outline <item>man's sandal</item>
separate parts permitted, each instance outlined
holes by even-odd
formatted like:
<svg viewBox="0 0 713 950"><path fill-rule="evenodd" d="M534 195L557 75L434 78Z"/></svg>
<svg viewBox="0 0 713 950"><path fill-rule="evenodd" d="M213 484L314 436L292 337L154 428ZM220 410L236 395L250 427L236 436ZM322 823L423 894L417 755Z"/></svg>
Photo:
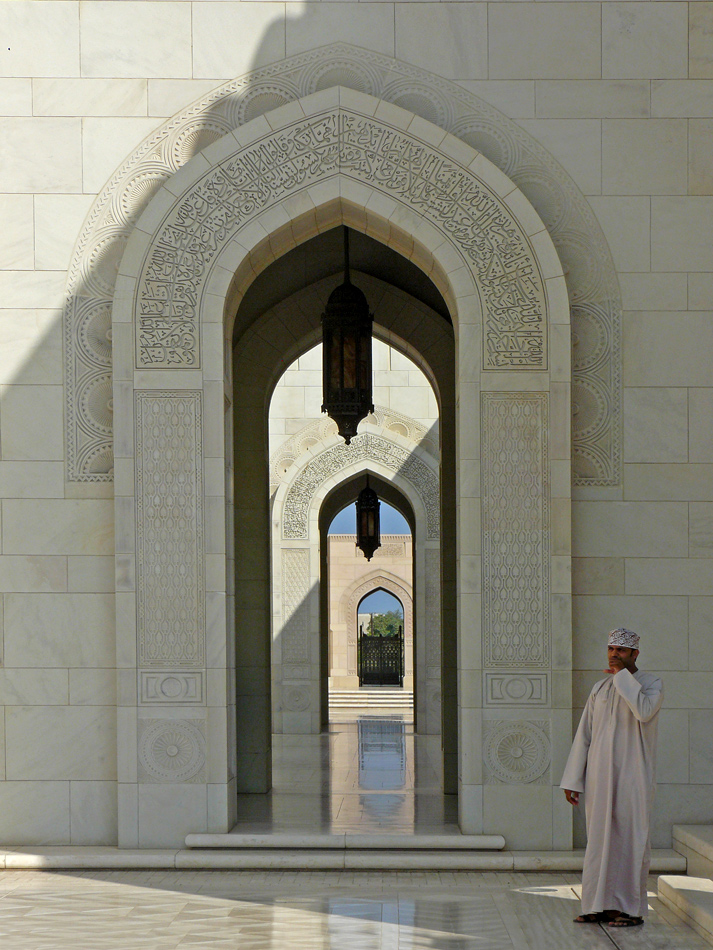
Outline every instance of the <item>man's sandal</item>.
<svg viewBox="0 0 713 950"><path fill-rule="evenodd" d="M633 927L643 925L644 921L643 917L632 916L622 913L608 922L608 927Z"/></svg>
<svg viewBox="0 0 713 950"><path fill-rule="evenodd" d="M582 914L573 920L576 923L598 923L607 919L604 912L596 912L592 913Z"/></svg>

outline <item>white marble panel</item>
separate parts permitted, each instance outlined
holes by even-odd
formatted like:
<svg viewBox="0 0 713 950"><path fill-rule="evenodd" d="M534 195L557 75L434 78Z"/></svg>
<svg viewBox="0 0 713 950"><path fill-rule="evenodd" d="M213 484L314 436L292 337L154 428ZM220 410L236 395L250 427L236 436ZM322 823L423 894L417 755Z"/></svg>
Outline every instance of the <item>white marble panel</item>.
<svg viewBox="0 0 713 950"><path fill-rule="evenodd" d="M666 709L664 699L664 707L659 714L658 725L658 736L656 774L656 781L660 783L686 783L689 779L689 714L687 710L678 710ZM665 673L664 675L664 691L665 689Z"/></svg>
<svg viewBox="0 0 713 950"><path fill-rule="evenodd" d="M624 315L623 330L623 374L625 386L676 387L713 387L713 363L708 356L713 350L713 321L709 313L696 312L682 313L651 313L629 312ZM676 359L671 358L671 353L676 353Z"/></svg>
<svg viewBox="0 0 713 950"><path fill-rule="evenodd" d="M713 637L709 634L713 626L713 597L707 596L689 597L689 661L691 669L713 671Z"/></svg>
<svg viewBox="0 0 713 950"><path fill-rule="evenodd" d="M148 79L148 115L160 117L170 117L196 99L208 93L215 88L215 80L173 79Z"/></svg>
<svg viewBox="0 0 713 950"><path fill-rule="evenodd" d="M644 81L610 80L539 80L536 84L536 115L541 118L643 118L649 115L649 83Z"/></svg>
<svg viewBox="0 0 713 950"><path fill-rule="evenodd" d="M0 268L9 270L32 269L34 265L33 199L31 195L0 195L0 219L2 223L0 234Z"/></svg>
<svg viewBox="0 0 713 950"><path fill-rule="evenodd" d="M602 77L607 78L644 78L663 79L688 78L688 10L679 2L642 3L638 2L614 2L604 4L602 8Z"/></svg>
<svg viewBox="0 0 713 950"><path fill-rule="evenodd" d="M535 83L531 80L464 80L459 80L459 84L512 118L530 118L535 116Z"/></svg>
<svg viewBox="0 0 713 950"><path fill-rule="evenodd" d="M695 502L690 504L690 526L689 535L690 539L689 552L689 557L704 557L709 558L713 557L713 502Z"/></svg>
<svg viewBox="0 0 713 950"><path fill-rule="evenodd" d="M64 462L0 462L0 498L62 498L64 494Z"/></svg>
<svg viewBox="0 0 713 950"><path fill-rule="evenodd" d="M624 464L624 500L689 501L708 501L712 496L713 466L706 464Z"/></svg>
<svg viewBox="0 0 713 950"><path fill-rule="evenodd" d="M387 2L366 4L362 2L329 2L322 0L318 2L289 2L285 5L287 13L286 28L286 55L288 56L330 43L344 40L347 36L350 43L390 55L394 55L394 5Z"/></svg>
<svg viewBox="0 0 713 950"><path fill-rule="evenodd" d="M691 388L689 392L689 457L692 462L713 462L713 388Z"/></svg>
<svg viewBox="0 0 713 950"><path fill-rule="evenodd" d="M33 114L39 116L138 116L147 114L147 81L143 79L57 79L38 79L33 80Z"/></svg>
<svg viewBox="0 0 713 950"><path fill-rule="evenodd" d="M687 275L688 291L688 309L694 311L698 310L707 311L713 296L713 273L692 273Z"/></svg>
<svg viewBox="0 0 713 950"><path fill-rule="evenodd" d="M81 121L77 118L20 118L0 118L0 192L17 193L47 192L74 193L82 191L81 170ZM52 155L52 161L47 160L48 155Z"/></svg>
<svg viewBox="0 0 713 950"><path fill-rule="evenodd" d="M28 116L32 114L32 80L28 78L0 78L0 114L7 116Z"/></svg>
<svg viewBox="0 0 713 950"><path fill-rule="evenodd" d="M539 119L520 120L518 124L540 141L544 146L563 166L572 177L583 192L588 195L601 194L601 124L599 120L583 119Z"/></svg>
<svg viewBox="0 0 713 950"><path fill-rule="evenodd" d="M636 558L677 557L686 558L688 551L688 505L683 503L629 502L605 502L573 501L572 506L573 536L573 556L578 557L625 557Z"/></svg>
<svg viewBox="0 0 713 950"><path fill-rule="evenodd" d="M707 596L713 588L713 559L687 559L683 557L659 557L653 556L637 558L627 558L625 566L626 576L626 593L647 595L684 594L695 596Z"/></svg>
<svg viewBox="0 0 713 950"><path fill-rule="evenodd" d="M576 596L573 600L573 619L575 634L573 644L573 665L578 669L603 670L606 665L606 640L608 631L620 626L635 630L641 637L641 657L639 665L644 669L665 670L671 669L684 670L688 669L688 651L686 633L688 622L688 600L685 596L643 597Z"/></svg>
<svg viewBox="0 0 713 950"><path fill-rule="evenodd" d="M9 668L0 670L0 705L9 706L67 706L69 693L69 675L67 669L52 669L44 668L22 669Z"/></svg>
<svg viewBox="0 0 713 950"><path fill-rule="evenodd" d="M183 847L186 835L207 827L207 801L205 785L157 785L139 785L138 795L139 847L178 848Z"/></svg>
<svg viewBox="0 0 713 950"><path fill-rule="evenodd" d="M100 191L114 171L145 137L155 130L160 123L156 118L121 117L113 118L94 117L83 119L82 157L83 161L83 182L84 190L91 193Z"/></svg>
<svg viewBox="0 0 713 950"><path fill-rule="evenodd" d="M627 462L688 462L688 435L687 431L688 409L687 389L678 388L662 388L628 388L624 390L624 456Z"/></svg>
<svg viewBox="0 0 713 950"><path fill-rule="evenodd" d="M0 555L0 592L62 592L67 590L67 565L66 558L59 556L22 556Z"/></svg>
<svg viewBox="0 0 713 950"><path fill-rule="evenodd" d="M713 710L691 710L690 715L690 782L698 784L713 784L713 744L710 739L713 734Z"/></svg>
<svg viewBox="0 0 713 950"><path fill-rule="evenodd" d="M191 77L191 10L188 4L171 0L164 2L133 0L117 3L107 0L95 0L82 8L81 65L82 75L86 77L131 78L137 77L156 78Z"/></svg>
<svg viewBox="0 0 713 950"><path fill-rule="evenodd" d="M0 297L5 308L37 309L46 310L53 308L59 309L63 304L66 276L65 272L53 271L29 271L18 270L0 272Z"/></svg>
<svg viewBox="0 0 713 950"><path fill-rule="evenodd" d="M651 248L652 252L651 263L652 270L663 271L713 271L713 196L696 196L680 197L675 195L668 197L653 197L651 207L652 225ZM685 134L683 141L685 147Z"/></svg>
<svg viewBox="0 0 713 950"><path fill-rule="evenodd" d="M622 305L625 310L644 310L657 311L686 310L688 302L687 296L688 290L686 275L677 273L619 273L619 281L622 297ZM614 201L638 201L642 199L621 198ZM646 235L646 244L650 243Z"/></svg>
<svg viewBox="0 0 713 950"><path fill-rule="evenodd" d="M7 385L2 387L0 406L0 424L2 428L2 446L4 459L23 461L36 460L40 461L60 460L64 458L63 396L61 386L52 386Z"/></svg>
<svg viewBox="0 0 713 950"><path fill-rule="evenodd" d="M530 785L520 786L488 785L483 787L483 815L484 827L491 833L504 834L506 841L506 847L511 850L526 848L543 849L552 849L552 816L551 785ZM513 815L518 815L518 820L514 822Z"/></svg>
<svg viewBox="0 0 713 950"><path fill-rule="evenodd" d="M112 706L116 704L117 694L117 681L116 672L112 669L78 669L74 668L69 670L69 704L73 706Z"/></svg>
<svg viewBox="0 0 713 950"><path fill-rule="evenodd" d="M193 74L194 78L213 77L230 78L274 62L284 57L285 41L285 9L282 3L240 2L221 1L216 3L208 2L198 4L193 8L192 27L193 61Z"/></svg>
<svg viewBox="0 0 713 950"><path fill-rule="evenodd" d="M62 380L62 352L61 321L57 312L51 310L14 309L0 311L0 384L60 384Z"/></svg>
<svg viewBox="0 0 713 950"><path fill-rule="evenodd" d="M69 845L69 782L49 781L8 781L0 783L0 838L5 846Z"/></svg>
<svg viewBox="0 0 713 950"><path fill-rule="evenodd" d="M33 0L5 0L0 6L0 36L2 36L3 54L0 60L0 74L4 76L79 76L79 11L78 4L69 0L55 0L50 4Z"/></svg>
<svg viewBox="0 0 713 950"><path fill-rule="evenodd" d="M711 171L711 162L713 158L713 119L692 119L688 121L689 177L689 184L688 193L692 195L711 195L713 191L713 171Z"/></svg>
<svg viewBox="0 0 713 950"><path fill-rule="evenodd" d="M3 505L4 551L9 554L113 555L113 503L111 499L67 499L25 500L4 500Z"/></svg>
<svg viewBox="0 0 713 950"><path fill-rule="evenodd" d="M42 668L102 667L113 668L116 662L114 639L114 597L106 594L15 594L5 594L4 629L5 663L7 667Z"/></svg>
<svg viewBox="0 0 713 950"><path fill-rule="evenodd" d="M631 272L648 271L650 267L650 201L649 197L625 196L592 196L589 201L601 225L610 248L617 270Z"/></svg>
<svg viewBox="0 0 713 950"><path fill-rule="evenodd" d="M94 593L113 592L115 588L115 559L111 556L69 556L67 560L68 574L68 592L81 592Z"/></svg>
<svg viewBox="0 0 713 950"><path fill-rule="evenodd" d="M73 249L83 222L91 206L93 199L93 195L36 195L35 200L35 259L37 268L47 270L66 270L69 266Z"/></svg>
<svg viewBox="0 0 713 950"><path fill-rule="evenodd" d="M685 119L614 119L602 121L602 189L605 194L636 195L685 195L687 191L687 131Z"/></svg>
<svg viewBox="0 0 713 950"><path fill-rule="evenodd" d="M624 559L616 557L599 557L595 558L572 558L572 590L574 595L620 595L624 593Z"/></svg>
<svg viewBox="0 0 713 950"><path fill-rule="evenodd" d="M107 707L61 707L14 706L6 708L6 774L8 780L66 780L70 779L91 780L111 780L116 778L115 709Z"/></svg>
<svg viewBox="0 0 713 950"><path fill-rule="evenodd" d="M694 79L708 79L713 78L713 2L696 2L689 5L689 78Z"/></svg>
<svg viewBox="0 0 713 950"><path fill-rule="evenodd" d="M487 21L487 4L474 2L468 4L444 2L421 2L417 3L396 3L395 8L395 54L397 58L452 79L485 80L488 76ZM433 37L438 37L438 44L433 42Z"/></svg>
<svg viewBox="0 0 713 950"><path fill-rule="evenodd" d="M117 787L115 782L89 781L71 781L70 786L70 836L71 844L83 847L101 845L117 845Z"/></svg>
<svg viewBox="0 0 713 950"><path fill-rule="evenodd" d="M601 77L601 21L599 11L595 4L564 2L540 2L531 4L491 4L489 12L489 75L491 79L596 79Z"/></svg>
<svg viewBox="0 0 713 950"><path fill-rule="evenodd" d="M654 80L651 84L651 114L656 117L713 117L713 83L708 80L691 80Z"/></svg>

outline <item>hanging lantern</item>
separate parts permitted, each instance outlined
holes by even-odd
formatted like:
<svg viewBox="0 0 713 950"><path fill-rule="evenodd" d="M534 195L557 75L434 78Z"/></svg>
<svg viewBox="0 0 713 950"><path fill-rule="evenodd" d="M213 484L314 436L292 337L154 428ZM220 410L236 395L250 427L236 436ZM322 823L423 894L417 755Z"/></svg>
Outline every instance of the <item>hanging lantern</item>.
<svg viewBox="0 0 713 950"><path fill-rule="evenodd" d="M348 230L344 228L345 266L344 282L332 291L322 317L323 339L323 410L337 423L339 435L343 437L347 445L356 434L359 422L373 411L372 392L372 367L371 344L373 318L364 293L350 283Z"/></svg>
<svg viewBox="0 0 713 950"><path fill-rule="evenodd" d="M370 561L375 551L380 545L380 503L376 491L370 488L367 475L367 485L359 494L356 504L357 546L364 554L367 560Z"/></svg>

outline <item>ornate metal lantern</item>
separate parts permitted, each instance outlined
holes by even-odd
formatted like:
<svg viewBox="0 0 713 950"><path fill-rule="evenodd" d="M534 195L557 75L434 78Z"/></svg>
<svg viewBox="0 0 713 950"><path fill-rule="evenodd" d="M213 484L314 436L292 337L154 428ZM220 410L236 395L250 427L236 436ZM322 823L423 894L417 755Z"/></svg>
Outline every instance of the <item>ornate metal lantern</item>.
<svg viewBox="0 0 713 950"><path fill-rule="evenodd" d="M380 545L380 503L376 491L370 488L367 475L367 483L365 488L360 492L356 502L357 546L364 554L368 561L372 558L374 552Z"/></svg>
<svg viewBox="0 0 713 950"><path fill-rule="evenodd" d="M345 268L344 282L331 293L322 317L323 337L323 409L337 424L339 433L348 445L357 432L359 422L373 411L372 392L372 364L371 345L373 318L364 293L350 283L348 229L344 228Z"/></svg>

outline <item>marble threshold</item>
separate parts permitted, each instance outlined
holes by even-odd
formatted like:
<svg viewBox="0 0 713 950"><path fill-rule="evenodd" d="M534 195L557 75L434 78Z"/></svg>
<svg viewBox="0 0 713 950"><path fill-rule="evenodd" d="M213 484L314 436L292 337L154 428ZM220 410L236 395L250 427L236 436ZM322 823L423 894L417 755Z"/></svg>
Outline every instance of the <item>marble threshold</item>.
<svg viewBox="0 0 713 950"><path fill-rule="evenodd" d="M205 870L390 870L571 872L582 871L584 851L497 851L390 849L386 850L273 848L217 849L121 849L114 847L35 846L0 848L0 869L35 870L134 869ZM686 858L671 849L653 849L650 873L686 874Z"/></svg>
<svg viewBox="0 0 713 950"><path fill-rule="evenodd" d="M673 830L674 847L687 859L688 876L668 875L660 877L658 884L658 895L661 902L697 932L705 940L713 946L713 825L674 825Z"/></svg>

